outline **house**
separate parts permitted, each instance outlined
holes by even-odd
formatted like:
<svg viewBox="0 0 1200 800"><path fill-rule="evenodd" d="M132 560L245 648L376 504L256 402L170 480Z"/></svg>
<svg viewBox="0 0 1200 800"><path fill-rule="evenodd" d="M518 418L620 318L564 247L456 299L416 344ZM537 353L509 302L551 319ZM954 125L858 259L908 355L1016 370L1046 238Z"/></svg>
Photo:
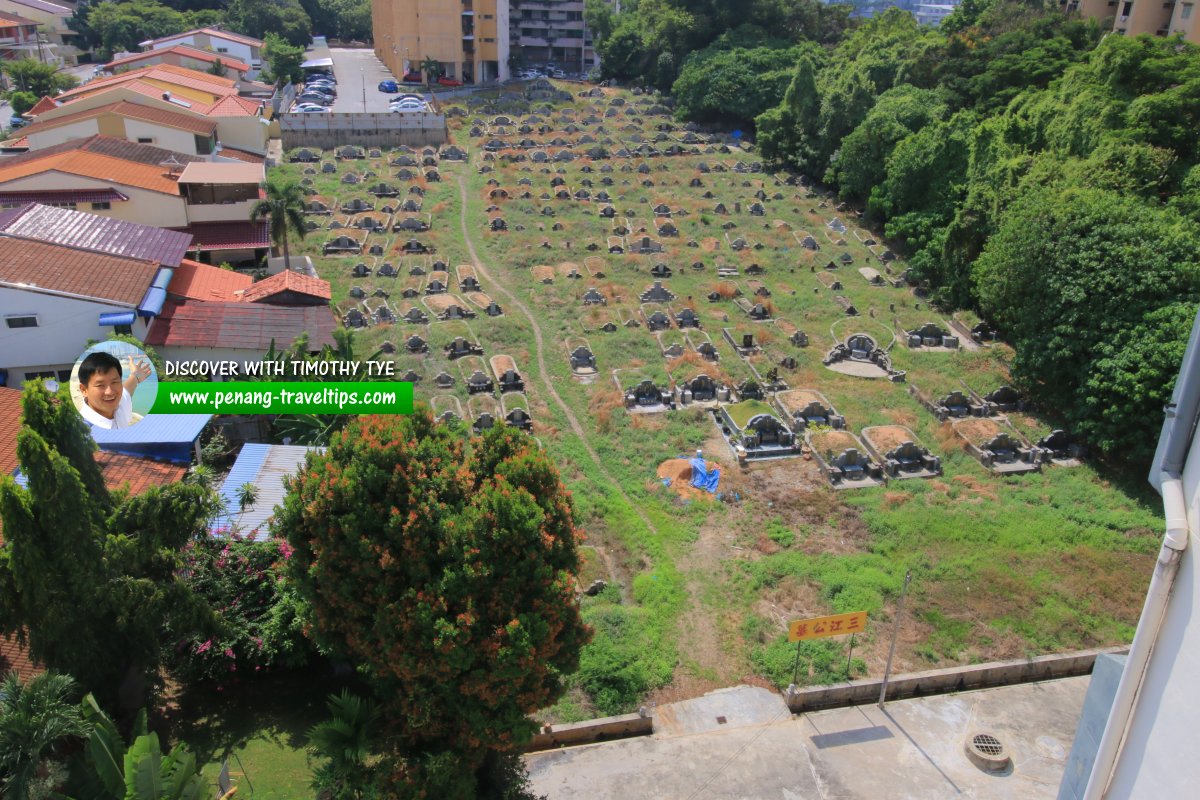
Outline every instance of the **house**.
<svg viewBox="0 0 1200 800"><path fill-rule="evenodd" d="M25 141L25 150L35 152L90 136L99 135L157 147L167 151L207 159L213 158L219 149L217 124L215 120L184 113L180 110L162 109L127 101L117 101L108 104L46 116L32 108L29 113L35 116L35 122L20 131L20 135Z"/></svg>
<svg viewBox="0 0 1200 800"><path fill-rule="evenodd" d="M220 61L226 72L224 76L243 82L252 69L249 64L227 54L224 55L200 49L184 44L178 44L149 51L127 55L110 61L103 66L105 71L114 74L147 66L166 64L203 72L213 69L216 62Z"/></svg>
<svg viewBox="0 0 1200 800"><path fill-rule="evenodd" d="M39 22L14 13L0 10L0 60L13 61L31 58L61 65L62 59L54 50L53 46L42 40L38 32Z"/></svg>
<svg viewBox="0 0 1200 800"><path fill-rule="evenodd" d="M325 344L334 345L333 331L338 325L329 306L287 307L255 302L209 302L194 300L167 300L145 339L166 361L205 360L221 360L244 361L261 359L274 344L277 349L288 347L303 333L308 333L309 352L318 352Z"/></svg>
<svg viewBox="0 0 1200 800"><path fill-rule="evenodd" d="M166 298L166 289L190 242L189 235L61 208L33 204L0 212L0 305L5 346L0 351L0 385L18 386L25 380L43 376L69 380L71 367L90 340L104 339L115 330L144 339Z"/></svg>
<svg viewBox="0 0 1200 800"><path fill-rule="evenodd" d="M74 141L0 160L0 206L14 206L34 202L76 209L81 207L101 216L175 229L193 235L193 249L205 260L236 263L256 262L269 253L270 242L268 221L250 222L250 209L261 196L260 183L265 179L265 165L242 162L212 162L155 147L104 136L92 136L80 141Z"/></svg>
<svg viewBox="0 0 1200 800"><path fill-rule="evenodd" d="M222 145L260 155L266 152L268 121L264 116L267 101L241 96L237 81L165 63L125 71L111 77L97 78L52 98L55 107L29 111L37 124L60 120L68 115L124 101L217 123L218 139ZM36 149L80 135L61 130L57 135L46 135L44 131L55 130L60 126L32 128L42 134L29 140L29 149Z"/></svg>
<svg viewBox="0 0 1200 800"><path fill-rule="evenodd" d="M302 446L247 443L242 448L219 493L226 512L215 520L211 530L214 535L224 535L235 530L256 540L266 539L269 535L269 524L276 507L283 502L285 492L283 480L296 474L303 466L310 452L323 452L324 448ZM238 499L239 489L248 483L256 489L255 501L242 509Z"/></svg>
<svg viewBox="0 0 1200 800"><path fill-rule="evenodd" d="M263 65L263 42L254 38L210 27L192 30L156 39L144 41L139 44L144 52L168 48L182 44L187 45L197 50L208 51L218 55L227 55L239 61L250 65L249 77L256 77Z"/></svg>
<svg viewBox="0 0 1200 800"><path fill-rule="evenodd" d="M69 27L75 10L71 7L43 0L0 0L0 11L22 17L37 23L44 42L42 55L58 55L66 65L75 65L78 60L79 49L74 43L78 34Z"/></svg>

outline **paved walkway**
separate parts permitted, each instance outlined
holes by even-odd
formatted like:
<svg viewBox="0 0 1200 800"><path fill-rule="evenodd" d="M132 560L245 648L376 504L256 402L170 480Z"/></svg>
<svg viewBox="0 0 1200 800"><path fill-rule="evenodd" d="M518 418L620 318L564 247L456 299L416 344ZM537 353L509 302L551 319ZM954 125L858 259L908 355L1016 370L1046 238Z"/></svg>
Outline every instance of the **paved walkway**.
<svg viewBox="0 0 1200 800"><path fill-rule="evenodd" d="M656 709L655 735L527 755L533 790L553 800L843 800L932 800L994 797L1005 800L1051 800L1055 798L1090 678L1082 677L888 703L884 712L874 705L824 711L792 717L760 689L741 687ZM1013 764L1005 773L987 774L967 759L963 746L967 737L982 731L996 735L1009 751ZM657 716L670 717L664 733Z"/></svg>

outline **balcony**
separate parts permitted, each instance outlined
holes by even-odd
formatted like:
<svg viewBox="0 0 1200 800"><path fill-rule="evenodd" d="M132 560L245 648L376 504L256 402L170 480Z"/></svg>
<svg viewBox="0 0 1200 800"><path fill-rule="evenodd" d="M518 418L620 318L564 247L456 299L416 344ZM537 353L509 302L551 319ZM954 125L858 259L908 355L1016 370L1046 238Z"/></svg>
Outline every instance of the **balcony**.
<svg viewBox="0 0 1200 800"><path fill-rule="evenodd" d="M217 203L193 203L190 199L185 207L189 224L209 222L247 222L252 208L258 200L248 200Z"/></svg>

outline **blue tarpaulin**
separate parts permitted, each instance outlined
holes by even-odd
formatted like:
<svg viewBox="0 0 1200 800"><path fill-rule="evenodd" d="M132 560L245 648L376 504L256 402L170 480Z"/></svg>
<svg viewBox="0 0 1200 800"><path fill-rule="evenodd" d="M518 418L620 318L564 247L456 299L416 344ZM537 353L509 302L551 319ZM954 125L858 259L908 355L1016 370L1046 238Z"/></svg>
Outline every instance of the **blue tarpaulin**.
<svg viewBox="0 0 1200 800"><path fill-rule="evenodd" d="M704 459L700 458L693 458L690 462L692 473L692 486L713 493L717 491L720 475L720 471L718 467L709 468Z"/></svg>

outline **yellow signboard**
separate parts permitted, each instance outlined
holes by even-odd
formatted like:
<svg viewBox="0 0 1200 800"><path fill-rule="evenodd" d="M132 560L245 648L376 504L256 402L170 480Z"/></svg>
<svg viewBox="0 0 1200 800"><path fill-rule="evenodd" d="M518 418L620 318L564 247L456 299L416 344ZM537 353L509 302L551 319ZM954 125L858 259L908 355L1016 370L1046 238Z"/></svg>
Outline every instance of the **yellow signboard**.
<svg viewBox="0 0 1200 800"><path fill-rule="evenodd" d="M867 611L862 611L794 621L789 624L789 641L793 642L826 637L844 635L861 632L865 629L867 618Z"/></svg>

